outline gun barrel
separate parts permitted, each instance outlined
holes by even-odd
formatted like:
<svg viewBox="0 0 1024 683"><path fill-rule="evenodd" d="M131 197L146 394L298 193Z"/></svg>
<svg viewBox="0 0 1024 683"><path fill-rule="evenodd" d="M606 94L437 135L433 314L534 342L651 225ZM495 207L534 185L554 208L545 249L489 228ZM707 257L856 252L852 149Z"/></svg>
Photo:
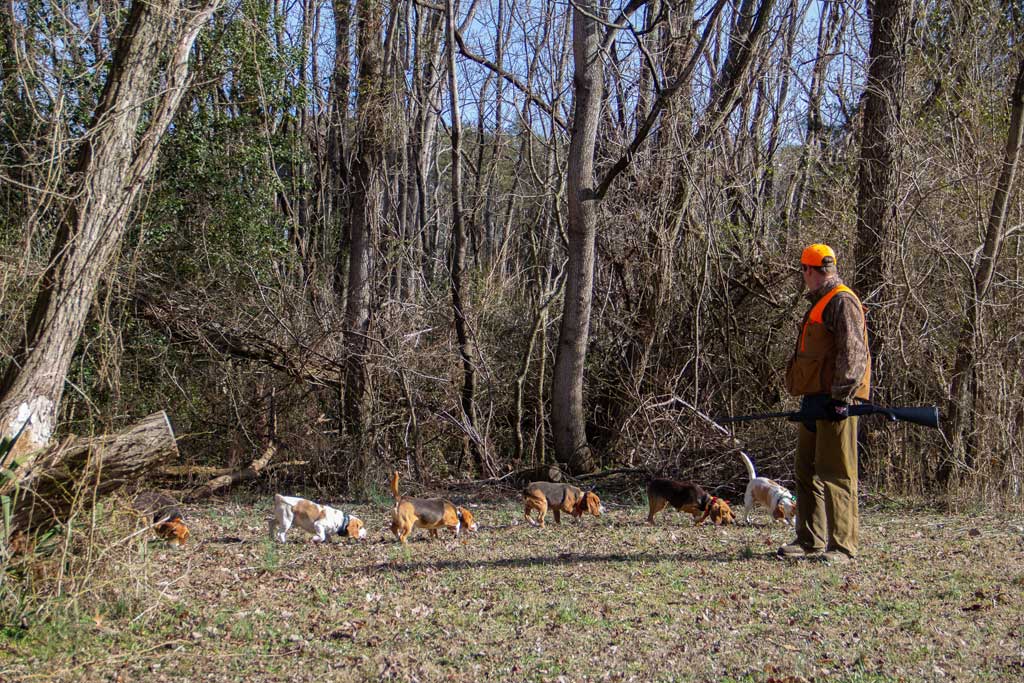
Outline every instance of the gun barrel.
<svg viewBox="0 0 1024 683"><path fill-rule="evenodd" d="M714 421L720 423L741 422L775 418L784 418L791 419L799 415L794 411L776 412L755 414L751 415L731 416L714 417Z"/></svg>
<svg viewBox="0 0 1024 683"><path fill-rule="evenodd" d="M938 429L939 423L939 415L937 406L891 408L868 403L854 404L849 407L849 416L862 416L878 414L885 415L890 421L902 421ZM792 421L812 421L822 419L825 415L812 413L807 414L796 411L789 412L776 412L748 415L719 417L714 420L720 423L741 422L775 418L785 418Z"/></svg>

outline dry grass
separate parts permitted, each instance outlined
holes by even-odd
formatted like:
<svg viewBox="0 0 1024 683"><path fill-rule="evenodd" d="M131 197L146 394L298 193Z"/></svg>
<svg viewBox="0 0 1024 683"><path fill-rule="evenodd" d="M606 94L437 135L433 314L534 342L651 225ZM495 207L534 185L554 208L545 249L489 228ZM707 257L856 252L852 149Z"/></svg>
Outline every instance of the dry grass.
<svg viewBox="0 0 1024 683"><path fill-rule="evenodd" d="M776 560L773 549L790 538L786 529L759 516L755 527L693 528L689 516L665 513L654 528L642 524L645 509L613 506L606 517L539 530L525 525L514 500L479 506L480 532L466 542L416 540L404 549L384 532L388 503L345 505L369 523L369 540L312 547L300 531L291 532L287 546L271 545L265 538L266 501L220 501L191 510L192 541L179 553L154 540L136 545L131 556L114 553L93 567L87 582L65 575L64 598L40 601L48 610L22 609L19 623L8 623L0 639L0 681L305 681L394 680L523 681L638 680L758 681L1021 680L1024 676L1024 524L1019 515L967 514L956 516L891 507L862 510L863 556L852 568ZM36 577L36 590L53 584Z"/></svg>

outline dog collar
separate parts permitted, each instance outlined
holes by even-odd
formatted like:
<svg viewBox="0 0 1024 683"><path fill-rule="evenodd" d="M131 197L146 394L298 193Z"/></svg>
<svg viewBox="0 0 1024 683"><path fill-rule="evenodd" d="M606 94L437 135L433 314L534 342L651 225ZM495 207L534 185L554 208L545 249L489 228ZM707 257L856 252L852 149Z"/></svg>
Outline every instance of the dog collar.
<svg viewBox="0 0 1024 683"><path fill-rule="evenodd" d="M347 533L347 527L350 521L351 516L347 513L343 511L343 518L341 527L338 529L337 534L339 536L345 536Z"/></svg>

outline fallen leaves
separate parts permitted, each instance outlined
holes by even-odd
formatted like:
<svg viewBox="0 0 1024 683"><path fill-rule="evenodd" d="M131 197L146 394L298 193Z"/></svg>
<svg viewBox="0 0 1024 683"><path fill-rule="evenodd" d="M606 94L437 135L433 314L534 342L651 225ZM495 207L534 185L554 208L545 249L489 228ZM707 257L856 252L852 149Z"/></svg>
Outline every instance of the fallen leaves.
<svg viewBox="0 0 1024 683"><path fill-rule="evenodd" d="M787 683L834 678L926 679L959 678L1004 656L1001 667L1018 675L1022 653L1007 644L1019 641L1024 574L1011 570L1020 538L1010 527L983 526L976 518L911 515L884 518L884 538L870 512L863 513L866 541L855 571L833 577L814 563L782 563L759 552L789 540L787 529L731 527L727 533L691 526L682 518L649 529L629 522L644 519L645 509L615 510L616 525L565 524L541 530L512 523L520 513L513 504L479 509L489 531L475 543L457 546L416 537L404 548L388 537L381 543L325 547L290 542L268 551L263 539L247 532L246 519L255 512L243 505L232 516L211 503L210 514L194 513L197 528L208 536L236 534L247 539L244 549L208 545L186 555L169 554L160 560L158 586L176 578L174 603L153 601L135 629L129 623L139 612L117 613L104 605L90 605L82 621L88 632L78 642L47 645L70 670L84 648L103 656L124 656L127 680L145 680L157 666L169 680L374 680L378 675L406 680L616 680L658 680L682 671L697 680L740 678ZM950 562L950 553L974 547L972 527L985 539L986 562ZM161 647L144 656L126 656L169 638L176 635L173 647ZM24 646L14 643L13 659L29 661Z"/></svg>

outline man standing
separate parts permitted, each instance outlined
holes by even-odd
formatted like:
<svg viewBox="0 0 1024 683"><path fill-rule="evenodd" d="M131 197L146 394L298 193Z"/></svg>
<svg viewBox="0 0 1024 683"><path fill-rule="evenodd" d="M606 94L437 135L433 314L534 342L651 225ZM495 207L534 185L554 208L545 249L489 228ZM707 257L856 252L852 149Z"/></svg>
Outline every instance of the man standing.
<svg viewBox="0 0 1024 683"><path fill-rule="evenodd" d="M785 557L817 557L831 563L848 563L857 555L858 531L857 417L848 417L848 405L855 399L868 400L870 390L870 357L865 319L860 299L839 279L835 252L826 244L814 244L804 249L801 258L802 275L811 305L801 325L794 353L787 367L786 386L791 395L801 396L801 412L824 414L825 418L800 424L795 468L798 512L795 541L779 548L778 555Z"/></svg>

